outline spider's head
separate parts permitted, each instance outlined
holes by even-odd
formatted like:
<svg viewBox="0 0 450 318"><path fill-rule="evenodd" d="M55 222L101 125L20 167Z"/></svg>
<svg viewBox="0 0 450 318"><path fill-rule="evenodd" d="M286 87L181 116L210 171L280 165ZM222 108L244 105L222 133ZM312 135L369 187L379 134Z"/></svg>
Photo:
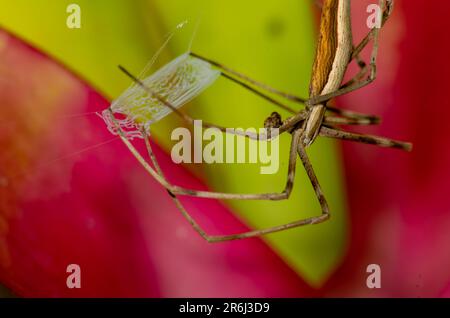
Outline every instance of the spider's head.
<svg viewBox="0 0 450 318"><path fill-rule="evenodd" d="M274 128L278 128L283 124L282 119L280 114L276 112L273 112L264 122L264 128L269 129Z"/></svg>

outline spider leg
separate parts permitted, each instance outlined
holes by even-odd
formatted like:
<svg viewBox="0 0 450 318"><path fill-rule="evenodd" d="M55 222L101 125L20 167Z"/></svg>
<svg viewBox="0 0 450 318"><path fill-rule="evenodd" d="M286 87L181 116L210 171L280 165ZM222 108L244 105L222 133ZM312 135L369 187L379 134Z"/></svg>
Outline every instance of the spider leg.
<svg viewBox="0 0 450 318"><path fill-rule="evenodd" d="M344 84L343 85L342 84L340 88L345 88L353 85L361 81L366 75L368 71L368 67L366 63L357 55L355 58L360 69L357 74Z"/></svg>
<svg viewBox="0 0 450 318"><path fill-rule="evenodd" d="M411 143L394 140L376 136L353 133L340 130L323 126L322 126L319 133L321 136L345 140L353 141L375 145L382 147L395 148L407 151L412 151L412 145Z"/></svg>
<svg viewBox="0 0 450 318"><path fill-rule="evenodd" d="M276 88L274 88L268 85L253 79L248 76L244 74L234 70L218 62L202 56L196 53L191 52L190 55L207 62L213 65L222 70L226 73L231 74L236 77L259 88L289 100L300 103L305 103L306 99L302 98L290 93L282 91ZM295 113L298 111L292 110L290 111Z"/></svg>
<svg viewBox="0 0 450 318"><path fill-rule="evenodd" d="M179 201L176 201L178 207L194 228L204 239L211 243L221 242L242 239L254 237L286 230L306 225L322 223L328 219L330 215L327 202L324 196L315 174L310 163L305 150L301 142L297 142L301 139L302 130L298 129L295 133L298 137L296 144L297 144L296 150L300 156L301 159L313 186L322 210L322 215L300 220L289 223L258 230L248 231L248 232L219 236L208 236L189 215Z"/></svg>
<svg viewBox="0 0 450 318"><path fill-rule="evenodd" d="M246 75L232 69L220 63L210 59L202 56L196 53L191 52L190 54L195 57L211 64L226 72L221 75L237 82L237 79L230 76L226 74L231 74L244 81L244 82L239 82L239 84L251 89L245 82L249 83L269 92L287 99L288 100L298 103L303 104L307 103L307 99L297 96L293 94L282 91L276 88L274 88L266 84L260 82ZM359 56L357 56L358 61L358 65L362 68L367 68L364 62L359 60ZM297 113L294 109L289 111Z"/></svg>
<svg viewBox="0 0 450 318"><path fill-rule="evenodd" d="M356 82L357 82L363 78L368 69L367 65L360 57L361 51L367 46L371 39L377 36L375 29L372 29L360 42L356 47L354 47L350 61L354 59L357 63L360 68L360 71L355 77L341 87L346 87L351 85ZM383 9L381 25L380 28L384 27L385 24L391 15L393 10L393 6L394 0L380 0L380 7Z"/></svg>
<svg viewBox="0 0 450 318"><path fill-rule="evenodd" d="M187 211L183 204L180 201L177 196L168 190L170 196L181 213L186 219L195 231L208 242L210 242L215 238L206 234L206 233L195 220ZM147 136L145 132L142 132L145 137L145 142L148 154L157 172L161 178L165 179L164 174L152 150L151 145Z"/></svg>
<svg viewBox="0 0 450 318"><path fill-rule="evenodd" d="M322 214L320 216L312 217L273 227L236 234L222 236L210 237L208 241L211 242L218 242L234 240L248 238L282 231L306 225L322 223L330 218L328 204L307 155L304 147L301 142L297 142L297 151L300 157L314 189L322 210Z"/></svg>
<svg viewBox="0 0 450 318"><path fill-rule="evenodd" d="M324 195L319 182L306 152L305 146L300 142L297 146L297 150L301 160L309 178L314 190L322 211L322 215L303 220L308 224L315 224L320 223L325 221L330 218L329 207L327 201Z"/></svg>
<svg viewBox="0 0 450 318"><path fill-rule="evenodd" d="M355 48L353 51L351 59L355 59L368 44L368 43L378 35L376 34L377 28L372 28L368 33L359 43ZM393 11L394 4L394 0L380 0L380 6L383 11L382 15L383 13L381 24L381 28L383 27L390 17Z"/></svg>
<svg viewBox="0 0 450 318"><path fill-rule="evenodd" d="M314 224L318 224L328 220L330 216L328 204L315 174L304 147L301 142L298 142L300 140L303 130L298 129L295 133L298 137L296 150L300 157L316 194L322 210L322 215L295 221L290 223L280 225L267 228L229 235L217 236L210 236L206 234L190 216L178 200L176 202L182 213L198 233L206 240L211 243L221 242L242 239L254 237L286 230L306 225Z"/></svg>
<svg viewBox="0 0 450 318"><path fill-rule="evenodd" d="M234 70L218 62L202 56L196 53L191 52L190 55L200 59L209 63L217 67L223 71L221 75L229 79L234 81L248 89L259 95L261 93L257 91L247 84L245 82L249 83L264 90L284 98L291 101L302 104L305 104L308 100L305 98L300 97L294 94L283 91L256 80L244 74ZM367 71L367 66L365 62L361 60L357 53L354 58L358 61L357 62L361 69L360 73L352 80L354 81L363 78ZM296 111L278 102L269 99L271 102L292 113L296 113ZM229 76L228 74L232 74L234 77ZM237 78L241 79L243 81L239 81ZM350 83L345 85L348 86Z"/></svg>
<svg viewBox="0 0 450 318"><path fill-rule="evenodd" d="M324 119L323 123L326 125L332 125L330 126L337 125L372 125L380 123L378 122L380 121L369 119L371 118L349 118L341 117L329 116L325 116Z"/></svg>
<svg viewBox="0 0 450 318"><path fill-rule="evenodd" d="M314 218L303 220L259 230L250 231L236 234L212 236L207 234L187 211L176 195L169 191L170 196L182 214L198 234L208 242L212 243L228 241L253 237L285 230L304 225L318 223L326 219ZM286 189L289 193L292 189L295 175L296 155L297 148L300 143L301 130L296 130L293 134L293 140L291 150L291 158L294 157L294 160L290 160L289 167L289 171ZM152 150L148 139L146 136L145 141L148 153L159 175L163 178L165 178L158 162Z"/></svg>
<svg viewBox="0 0 450 318"><path fill-rule="evenodd" d="M304 221L291 223L279 226L277 226L265 229L250 231L242 233L227 235L211 236L206 233L192 217L185 208L178 198L177 195L169 191L170 196L180 211L197 233L207 241L213 243L248 238L252 237L280 231L298 226L303 225ZM291 192L293 185L295 175L296 157L297 146L299 143L301 132L302 131L298 130L293 133L293 140L291 150L291 155L294 159L289 162L289 172L286 187L286 191ZM161 168L152 150L147 136L145 140L148 153L159 175L163 178L165 178Z"/></svg>
<svg viewBox="0 0 450 318"><path fill-rule="evenodd" d="M255 94L259 96L273 104L293 114L297 113L297 110L293 109L286 105L261 92L250 86L250 85L239 79L229 75L227 73L221 72L221 76L228 79L249 90ZM253 84L257 81L252 80Z"/></svg>
<svg viewBox="0 0 450 318"><path fill-rule="evenodd" d="M339 108L332 106L327 105L327 110L338 115L348 119L359 119L365 121L370 122L370 124L379 124L381 120L379 116L373 115L364 114Z"/></svg>

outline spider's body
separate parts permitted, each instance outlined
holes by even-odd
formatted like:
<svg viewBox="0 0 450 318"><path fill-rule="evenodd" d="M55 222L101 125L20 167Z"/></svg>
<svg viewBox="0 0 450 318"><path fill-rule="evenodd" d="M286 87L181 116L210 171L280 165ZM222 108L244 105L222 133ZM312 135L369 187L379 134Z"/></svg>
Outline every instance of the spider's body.
<svg viewBox="0 0 450 318"><path fill-rule="evenodd" d="M333 92L339 89L342 83L352 52L352 36L350 6L350 0L325 0L323 5L319 35L318 44L313 67L310 88L310 97L315 97ZM309 145L313 142L319 133L322 124L326 109L325 103L316 105L310 107L304 133L304 144Z"/></svg>

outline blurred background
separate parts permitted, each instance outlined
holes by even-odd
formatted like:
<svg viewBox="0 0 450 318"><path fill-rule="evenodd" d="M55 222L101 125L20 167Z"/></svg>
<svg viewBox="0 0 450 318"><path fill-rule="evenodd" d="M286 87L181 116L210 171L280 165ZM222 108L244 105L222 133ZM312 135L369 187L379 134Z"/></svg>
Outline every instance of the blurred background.
<svg viewBox="0 0 450 318"><path fill-rule="evenodd" d="M314 1L183 1L179 0L11 1L0 1L0 253L0 280L9 294L30 297L437 297L450 296L450 205L446 197L450 178L446 91L448 87L446 55L450 44L443 33L450 10L450 2L439 0L430 6L423 0L397 0L393 16L381 31L378 77L373 85L336 100L339 107L382 116L384 122L376 127L360 127L356 131L414 142L412 154L360 144L336 142L319 138L308 152L331 208L332 219L324 224L291 230L259 238L211 245L202 240L182 217L162 187L147 175L116 137L109 134L103 122L95 113L104 109L131 84L117 68L120 63L137 75L180 22L188 21L185 27L177 32L157 60L155 69L186 51L192 39L192 50L282 90L307 97L320 13ZM181 200L209 234L225 234L272 226L321 213L303 167L299 163L292 197L285 202L223 201L186 198ZM259 175L259 165L174 165L169 157L171 130L184 124L172 114L153 127L153 142L162 166L171 182L192 188L237 192L279 192L285 183L289 137L281 137L279 174ZM182 108L194 117L229 127L260 127L275 107L221 78L210 89ZM352 6L355 43L368 32L366 7L375 1L353 1ZM80 264L82 288L70 290L66 284L68 264ZM368 289L366 282L369 264L381 266L381 289ZM75 2L81 10L81 29L67 28L68 6Z"/></svg>

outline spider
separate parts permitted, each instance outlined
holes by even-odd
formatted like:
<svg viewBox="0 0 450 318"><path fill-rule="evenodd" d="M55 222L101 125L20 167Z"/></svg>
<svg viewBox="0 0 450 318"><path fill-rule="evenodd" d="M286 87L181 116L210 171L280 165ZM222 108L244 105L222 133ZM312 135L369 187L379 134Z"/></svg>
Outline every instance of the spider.
<svg viewBox="0 0 450 318"><path fill-rule="evenodd" d="M322 5L320 32L312 74L309 99L304 99L271 87L217 62L192 52L186 53L164 67L148 78L141 80L119 65L121 70L133 80L134 86L126 92L107 109L103 112L103 116L110 130L119 137L149 174L165 187L174 202L182 214L197 232L208 242L220 242L248 238L281 231L306 225L322 223L330 218L329 206L307 154L306 150L318 136L359 142L409 151L413 148L410 143L392 140L376 136L353 133L339 129L336 125L368 125L380 123L378 117L335 108L328 104L331 99L364 87L375 80L379 32L393 12L393 0L380 0L381 15L381 26L370 30L357 46L353 46L350 16L350 0L325 0ZM195 119L177 109L216 79L220 75L293 114L283 121L277 112L273 112L263 123L267 133L257 134L246 133L242 136L252 139L269 141L283 133L291 134L287 179L284 190L279 193L228 193L188 189L169 183L160 167L149 142L150 124L171 112L175 113L187 123L192 125ZM322 211L320 215L277 226L229 235L209 236L190 215L179 200L178 196L190 196L213 199L235 200L288 200L293 188L298 155L307 173ZM153 167L143 157L129 140L135 137L143 138ZM350 80L343 84L344 75L349 65L354 59L361 70ZM271 97L268 93L305 105L305 109L298 111ZM359 55L372 39L373 45L369 64L364 63ZM224 133L228 133L224 127L209 123L204 123L205 127L218 129ZM125 119L119 120L114 113L126 115ZM191 77L187 79L179 76L188 72ZM152 120L141 114L151 112ZM278 134L272 134L275 128ZM241 134L237 129L234 134ZM150 109L148 103L153 104Z"/></svg>

